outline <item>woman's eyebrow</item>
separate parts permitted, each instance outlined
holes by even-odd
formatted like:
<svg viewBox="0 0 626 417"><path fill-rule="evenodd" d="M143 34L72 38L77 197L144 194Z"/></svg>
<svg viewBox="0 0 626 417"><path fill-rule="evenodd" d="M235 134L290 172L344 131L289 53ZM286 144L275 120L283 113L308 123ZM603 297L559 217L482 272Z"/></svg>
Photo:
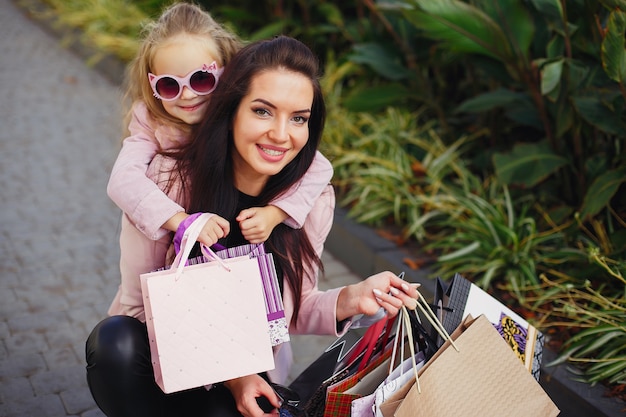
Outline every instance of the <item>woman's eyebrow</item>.
<svg viewBox="0 0 626 417"><path fill-rule="evenodd" d="M253 99L252 102L258 102L262 103L267 106L273 108L271 109L276 109L276 106L270 102L266 100L261 98L256 98L258 99ZM311 113L311 111L308 107L307 109L298 110L291 112L294 113Z"/></svg>
<svg viewBox="0 0 626 417"><path fill-rule="evenodd" d="M261 98L256 98L258 99L253 99L252 102L259 102L268 106L274 109L276 108L276 106L270 102L266 100Z"/></svg>

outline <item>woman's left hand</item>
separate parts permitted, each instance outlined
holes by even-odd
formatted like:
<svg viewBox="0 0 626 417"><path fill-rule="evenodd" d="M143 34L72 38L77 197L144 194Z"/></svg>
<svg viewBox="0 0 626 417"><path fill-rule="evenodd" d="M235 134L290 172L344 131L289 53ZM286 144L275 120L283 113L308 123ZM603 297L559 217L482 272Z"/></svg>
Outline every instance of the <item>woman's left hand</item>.
<svg viewBox="0 0 626 417"><path fill-rule="evenodd" d="M254 374L227 381L223 384L231 391L237 405L237 409L244 417L258 417L268 415L278 415L278 410L280 403L276 394L269 384L259 375ZM266 397L275 408L273 411L267 414L263 412L256 400L259 397Z"/></svg>
<svg viewBox="0 0 626 417"><path fill-rule="evenodd" d="M337 305L337 320L340 321L357 314L373 315L382 307L385 309L390 317L395 316L403 305L410 309L415 309L417 306L417 299L418 295L417 288L421 284L410 283L400 278L389 271L385 271L372 276L361 282L345 287L340 293Z"/></svg>

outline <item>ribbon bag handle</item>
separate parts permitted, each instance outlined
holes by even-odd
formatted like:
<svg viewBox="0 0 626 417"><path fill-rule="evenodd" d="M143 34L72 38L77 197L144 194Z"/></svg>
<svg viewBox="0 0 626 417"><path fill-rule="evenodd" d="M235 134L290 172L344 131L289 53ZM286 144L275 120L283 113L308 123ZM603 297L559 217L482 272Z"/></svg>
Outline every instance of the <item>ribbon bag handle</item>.
<svg viewBox="0 0 626 417"><path fill-rule="evenodd" d="M417 364L415 358L416 354L415 349L415 340L413 334L411 322L410 318L410 314L406 307L402 306L399 314L401 317L398 323L398 328L396 332L396 336L394 343L392 358L390 365L389 374L391 374L395 360L399 338L402 338L401 344L402 344L400 351L402 360L404 359L404 338L406 335L409 345L411 362L418 391L421 393L421 389L418 376Z"/></svg>
<svg viewBox="0 0 626 417"><path fill-rule="evenodd" d="M176 268L176 279L180 278L193 248L202 230L206 223L212 215L211 213L202 213L186 229L181 240L181 248L179 252L176 256L170 268ZM201 251L207 258L211 258L217 261L222 267L228 271L231 269L208 247L201 243Z"/></svg>
<svg viewBox="0 0 626 417"><path fill-rule="evenodd" d="M349 355L347 361L348 366L354 365L362 354L357 371L363 370L369 364L370 360L375 353L384 350L390 338L393 326L397 316L390 318L386 316L371 324L361 339L357 344Z"/></svg>

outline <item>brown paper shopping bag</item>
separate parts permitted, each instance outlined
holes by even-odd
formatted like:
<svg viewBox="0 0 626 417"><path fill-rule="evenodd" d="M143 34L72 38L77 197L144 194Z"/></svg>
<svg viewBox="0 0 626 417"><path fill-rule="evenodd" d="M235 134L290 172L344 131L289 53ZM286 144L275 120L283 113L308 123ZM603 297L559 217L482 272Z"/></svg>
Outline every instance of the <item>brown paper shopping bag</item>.
<svg viewBox="0 0 626 417"><path fill-rule="evenodd" d="M256 259L245 256L194 265L186 265L190 251L206 218L201 216L188 228L189 234L184 236L179 255L170 269L140 275L155 379L165 394L202 386L242 376L266 371L274 368L273 352L268 331L267 318L259 264Z"/></svg>
<svg viewBox="0 0 626 417"><path fill-rule="evenodd" d="M458 351L447 341L418 373L421 392L418 392L418 384L412 384L406 395L393 415L399 417L428 416L426 417L451 416L477 417L492 416L523 417L533 416L550 417L559 415L559 410L484 315L474 319L470 317L459 326L452 336Z"/></svg>
<svg viewBox="0 0 626 417"><path fill-rule="evenodd" d="M484 315L490 320L509 345L524 362L526 367L539 382L545 336L522 317L488 293L459 274L455 274L451 281L447 284L438 278L433 302L438 308L439 319L448 332L453 332L466 316L470 315L476 317Z"/></svg>

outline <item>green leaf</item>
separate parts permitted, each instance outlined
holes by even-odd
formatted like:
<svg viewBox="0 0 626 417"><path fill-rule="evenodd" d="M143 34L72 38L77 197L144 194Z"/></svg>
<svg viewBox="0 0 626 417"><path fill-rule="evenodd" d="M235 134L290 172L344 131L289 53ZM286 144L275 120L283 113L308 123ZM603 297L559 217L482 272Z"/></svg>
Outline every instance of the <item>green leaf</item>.
<svg viewBox="0 0 626 417"><path fill-rule="evenodd" d="M570 358L574 357L575 353L579 350L580 350L581 346L577 346L566 350L562 352L553 360L545 364L548 367L556 366L567 362Z"/></svg>
<svg viewBox="0 0 626 417"><path fill-rule="evenodd" d="M598 363L593 365L588 369L586 371L586 379L590 382L599 382L607 379L611 380L615 378L619 379L619 376L622 375L626 367L626 360L623 358L616 358L618 359Z"/></svg>
<svg viewBox="0 0 626 417"><path fill-rule="evenodd" d="M348 59L353 62L370 66L375 71L382 76L388 79L396 81L408 78L413 74L406 69L390 51L390 48L386 48L382 45L377 43L361 43L353 46L353 53L349 55Z"/></svg>
<svg viewBox="0 0 626 417"><path fill-rule="evenodd" d="M583 349L579 351L578 355L583 356L589 354L602 347L613 339L616 338L620 338L620 340L623 340L625 335L623 331L619 330L612 330L614 331L607 332L603 334L598 337L591 340L586 340L586 345Z"/></svg>
<svg viewBox="0 0 626 417"><path fill-rule="evenodd" d="M541 91L542 95L548 95L559 86L563 70L564 59L558 59L558 60L545 64L541 69Z"/></svg>
<svg viewBox="0 0 626 417"><path fill-rule="evenodd" d="M593 68L588 65L590 64L580 60L570 59L567 62L567 66L569 81L568 79L570 91L576 91L574 90L585 88L585 84L587 83L591 69Z"/></svg>
<svg viewBox="0 0 626 417"><path fill-rule="evenodd" d="M501 88L469 99L465 101L455 109L455 112L479 113L488 111L498 107L505 106L515 101L520 99L520 94L506 89Z"/></svg>
<svg viewBox="0 0 626 417"><path fill-rule="evenodd" d="M573 100L575 108L582 118L590 124L607 133L622 136L624 135L623 126L618 115L602 103L600 99L595 97L575 97Z"/></svg>
<svg viewBox="0 0 626 417"><path fill-rule="evenodd" d="M609 324L604 324L589 328L581 331L571 338L568 343L578 343L582 340L590 337L595 340L600 335L610 332L614 331L615 327Z"/></svg>
<svg viewBox="0 0 626 417"><path fill-rule="evenodd" d="M561 138L569 132L570 132L574 125L576 117L575 118L576 113L567 96L562 95L556 103L556 114L554 119L555 127L555 134L557 138Z"/></svg>
<svg viewBox="0 0 626 417"><path fill-rule="evenodd" d="M617 8L622 10L626 10L626 0L600 0L600 3L604 5L607 9L613 10Z"/></svg>
<svg viewBox="0 0 626 417"><path fill-rule="evenodd" d="M606 172L595 179L589 188L585 196L581 210L580 215L583 220L592 217L609 204L610 200L616 193L622 184L626 182L626 169L620 169Z"/></svg>
<svg viewBox="0 0 626 417"><path fill-rule="evenodd" d="M531 187L539 183L560 168L568 163L567 159L554 153L547 142L543 141L538 143L530 144L517 144L510 153L494 153L493 160L498 180L505 184L517 184Z"/></svg>
<svg viewBox="0 0 626 417"><path fill-rule="evenodd" d="M481 10L469 4L454 0L416 0L412 3L417 5L419 9L402 10L405 18L416 27L424 32L427 37L441 42L446 47L453 51L465 53L474 53L488 56L504 62L515 61L506 36L499 25Z"/></svg>
<svg viewBox="0 0 626 417"><path fill-rule="evenodd" d="M364 111L373 111L381 109L391 105L395 105L411 96L411 92L405 86L395 83L382 86L378 86L369 88L352 93L343 102L344 106L350 110L355 112Z"/></svg>
<svg viewBox="0 0 626 417"><path fill-rule="evenodd" d="M508 38L508 41L518 56L518 60L527 60L535 32L534 23L525 3L518 0L500 0L496 1L490 0L483 0L480 4L481 9L490 16L492 20L498 23Z"/></svg>
<svg viewBox="0 0 626 417"><path fill-rule="evenodd" d="M559 0L531 0L531 2L534 6L541 14L543 16L549 19L553 22L563 22L563 11L561 3Z"/></svg>
<svg viewBox="0 0 626 417"><path fill-rule="evenodd" d="M615 81L622 84L626 81L626 55L624 34L626 30L626 10L624 11L617 9L610 13L608 21L606 34L602 43L601 49L602 53L602 63L605 71L610 78Z"/></svg>
<svg viewBox="0 0 626 417"><path fill-rule="evenodd" d="M562 36L555 35L548 44L546 48L546 55L548 59L555 58L559 57L564 55L565 47L565 42Z"/></svg>
<svg viewBox="0 0 626 417"><path fill-rule="evenodd" d="M476 250L480 247L480 242L476 241L456 251L438 257L437 262L446 262L452 260L456 258L462 257Z"/></svg>
<svg viewBox="0 0 626 417"><path fill-rule="evenodd" d="M505 108L505 113L506 117L522 125L531 126L539 130L543 130L543 126L536 106L525 100L523 101L516 102Z"/></svg>

